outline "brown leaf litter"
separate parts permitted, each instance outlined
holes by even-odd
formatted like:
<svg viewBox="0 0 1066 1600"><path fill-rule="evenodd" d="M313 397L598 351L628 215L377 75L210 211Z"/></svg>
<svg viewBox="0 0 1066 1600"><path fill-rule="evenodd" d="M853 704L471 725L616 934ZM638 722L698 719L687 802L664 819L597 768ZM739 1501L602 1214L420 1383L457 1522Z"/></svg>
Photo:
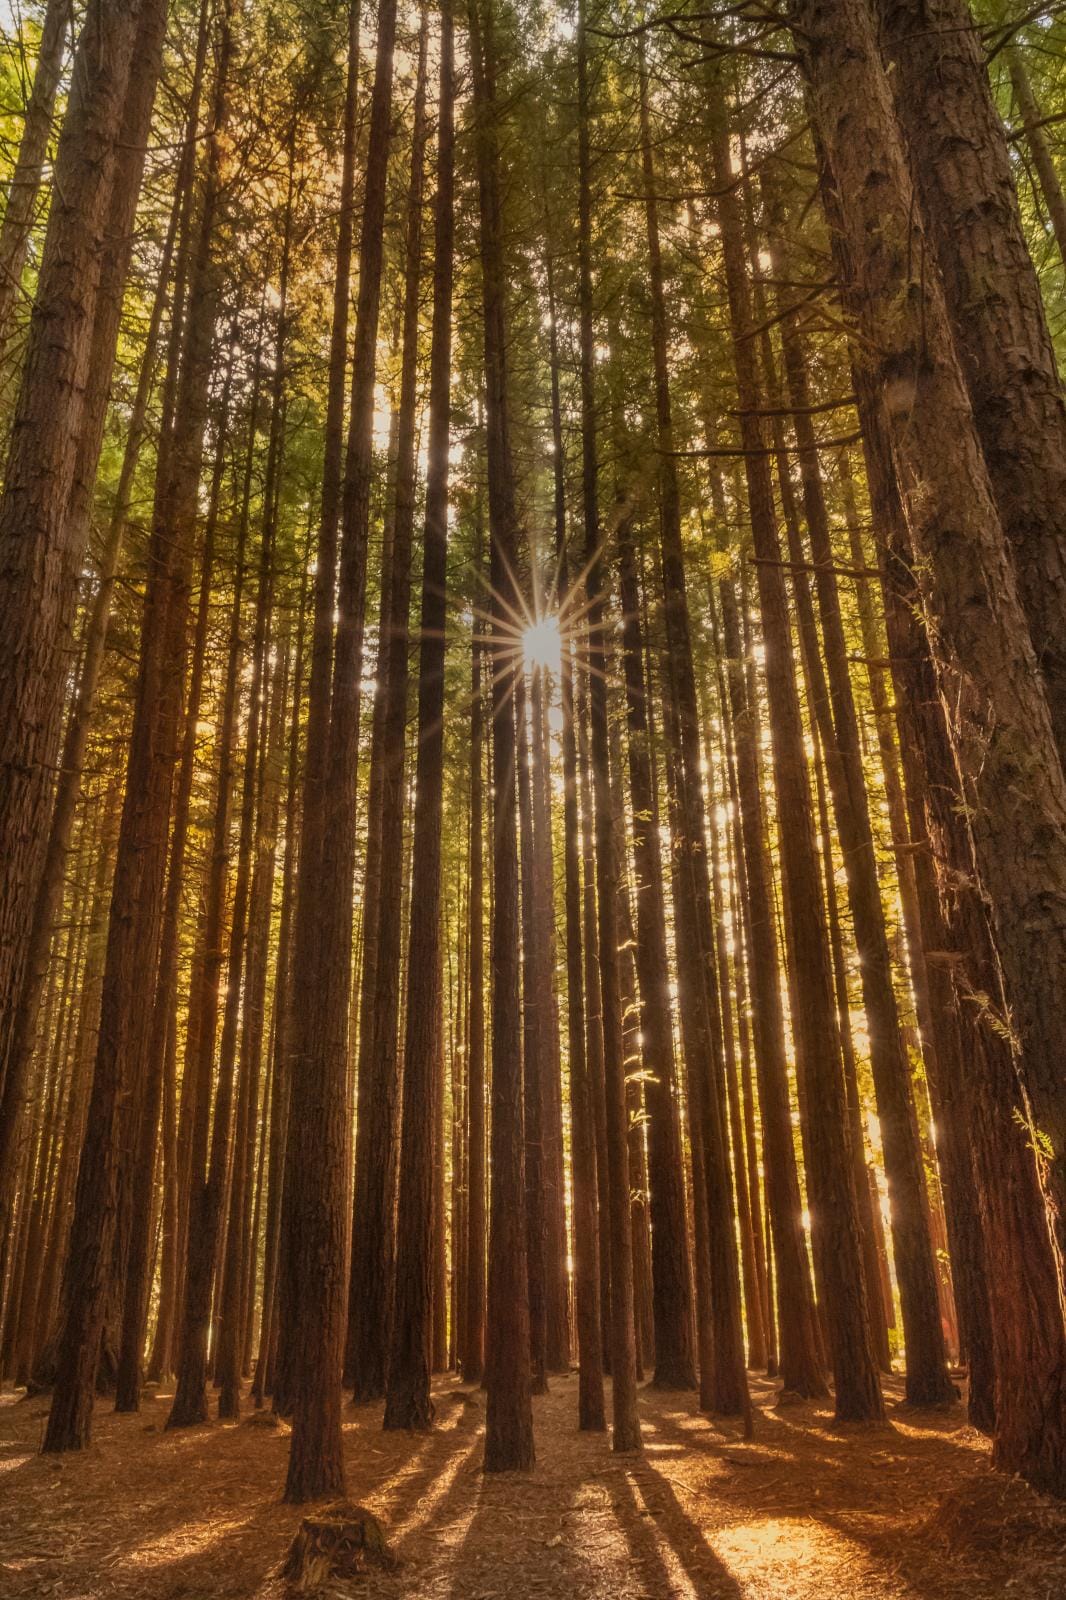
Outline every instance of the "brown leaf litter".
<svg viewBox="0 0 1066 1600"><path fill-rule="evenodd" d="M551 1393L534 1401L538 1467L528 1476L482 1474L483 1397L447 1380L437 1386L437 1427L428 1435L384 1433L379 1408L346 1408L347 1497L380 1521L399 1566L324 1579L320 1594L381 1600L1014 1600L1062 1600L1066 1593L1066 1509L990 1469L987 1442L966 1424L961 1407L925 1414L893 1405L885 1426L837 1429L827 1409L806 1403L775 1410L773 1385L755 1379L756 1437L747 1444L738 1427L699 1416L693 1396L640 1391L644 1455L614 1456L607 1436L576 1431L576 1377L552 1379ZM309 1509L282 1505L288 1427L211 1424L170 1434L164 1428L170 1395L146 1396L140 1416L117 1416L100 1404L89 1450L59 1458L38 1455L46 1407L7 1395L0 1404L0 1598L15 1600L282 1600L284 1556Z"/></svg>

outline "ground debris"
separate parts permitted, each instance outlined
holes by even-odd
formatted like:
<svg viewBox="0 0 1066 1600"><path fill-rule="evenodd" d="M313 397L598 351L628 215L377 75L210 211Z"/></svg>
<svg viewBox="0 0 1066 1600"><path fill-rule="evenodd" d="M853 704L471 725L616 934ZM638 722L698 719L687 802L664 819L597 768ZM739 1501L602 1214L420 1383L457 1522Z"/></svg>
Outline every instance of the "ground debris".
<svg viewBox="0 0 1066 1600"><path fill-rule="evenodd" d="M399 1564L388 1544L382 1525L374 1515L364 1507L341 1500L304 1518L293 1540L279 1574L292 1592L313 1592L320 1589L332 1578L348 1579L360 1576L370 1570L395 1571Z"/></svg>
<svg viewBox="0 0 1066 1600"><path fill-rule="evenodd" d="M644 1453L616 1457L607 1434L581 1434L576 1427L577 1377L552 1378L550 1393L534 1400L537 1465L531 1474L486 1475L481 1471L483 1406L467 1406L467 1388L450 1379L435 1384L438 1424L429 1434L383 1433L381 1406L344 1408L347 1512L375 1518L400 1566L372 1563L356 1539L347 1552L357 1576L325 1575L319 1600L1021 1600L1063 1600L1066 1595L1066 1510L988 1467L989 1444L957 1412L902 1415L881 1431L835 1430L827 1404L775 1409L777 1385L753 1377L758 1439L749 1445L697 1413L694 1398L640 1390ZM322 1521L323 1510L282 1503L288 1424L144 1431L156 1408L123 1417L98 1404L91 1449L59 1458L38 1455L42 1422L5 1395L0 1400L0 1595L6 1600L282 1600L295 1589L280 1573L306 1519Z"/></svg>

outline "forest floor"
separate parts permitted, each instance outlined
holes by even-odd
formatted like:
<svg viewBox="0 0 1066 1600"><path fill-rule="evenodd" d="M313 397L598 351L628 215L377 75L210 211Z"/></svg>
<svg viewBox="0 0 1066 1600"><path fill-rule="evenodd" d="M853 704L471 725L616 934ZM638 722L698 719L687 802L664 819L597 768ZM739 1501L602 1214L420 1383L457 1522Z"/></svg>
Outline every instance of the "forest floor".
<svg viewBox="0 0 1066 1600"><path fill-rule="evenodd" d="M772 1385L755 1380L755 1439L747 1444L731 1426L710 1426L686 1397L641 1390L644 1456L613 1457L606 1437L575 1431L577 1379L571 1375L534 1403L538 1465L532 1475L487 1477L480 1470L485 1397L446 1380L436 1388L437 1426L430 1435L383 1434L378 1408L345 1411L349 1497L378 1515L402 1564L398 1572L329 1583L323 1594L382 1600L841 1600L1061 1600L1066 1594L1066 1509L991 1470L986 1441L966 1425L961 1407L930 1415L904 1409L895 1393L886 1426L839 1428L824 1408L801 1404L775 1409ZM260 1421L166 1433L167 1394L159 1393L134 1417L98 1408L92 1447L83 1454L46 1458L37 1453L46 1413L44 1399L0 1399L0 1600L244 1600L281 1600L285 1588L275 1574L302 1513L280 1503L289 1431Z"/></svg>

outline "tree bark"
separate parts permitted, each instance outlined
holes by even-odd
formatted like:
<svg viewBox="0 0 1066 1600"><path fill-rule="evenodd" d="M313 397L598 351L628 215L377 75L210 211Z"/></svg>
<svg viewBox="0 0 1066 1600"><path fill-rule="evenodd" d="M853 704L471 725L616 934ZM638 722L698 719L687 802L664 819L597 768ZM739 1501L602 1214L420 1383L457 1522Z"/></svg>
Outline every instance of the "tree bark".
<svg viewBox="0 0 1066 1600"><path fill-rule="evenodd" d="M142 1002L151 989L157 958L171 793L183 681L191 558L207 410L219 277L215 234L223 172L222 155L227 124L232 0L220 17L217 73L196 250L190 282L190 312L173 432L157 482L137 686L103 984L100 1033L86 1135L80 1164L64 1293L65 1309L57 1356L57 1380L43 1448L54 1451L85 1447L89 1438L95 1370L105 1313L117 1219L129 1177L128 1142L135 1131L142 1098L151 1009Z"/></svg>
<svg viewBox="0 0 1066 1600"><path fill-rule="evenodd" d="M1009 73L1042 194L1055 237L1061 262L1066 268L1066 200L1042 123L1041 111L1034 94L1021 50L1016 43L1010 43L1005 50Z"/></svg>
<svg viewBox="0 0 1066 1600"><path fill-rule="evenodd" d="M921 202L925 234L940 269L951 327L997 509L1013 553L1019 593L1042 674L1060 756L1066 756L1066 406L1037 277L1025 238L1005 131L991 92L984 48L965 0L876 0L880 47L893 64L893 98L908 148L913 183ZM1007 64L1060 248L1066 247L1066 211L1018 48L1007 45Z"/></svg>
<svg viewBox="0 0 1066 1600"><path fill-rule="evenodd" d="M508 384L508 323L500 182L499 112L493 0L471 0L468 12L473 73L483 301L490 543L493 837L491 1164L492 1175L487 1308L487 1403L485 1471L530 1470L535 1462L530 1391L530 1337L526 1246L519 935L519 878L516 803L516 736L513 697L515 662L512 618L522 610L516 586L518 527Z"/></svg>
<svg viewBox="0 0 1066 1600"><path fill-rule="evenodd" d="M882 389L888 430L910 538L920 565L922 595L968 812L979 876L988 898L1036 1141L1047 1147L1046 1182L1060 1243L1066 1229L1066 1094L1058 1000L1066 964L1066 784L1009 554L949 329L941 278L917 247L914 197L870 18L853 0L798 0L792 11L815 114L836 188L849 273L864 339L863 360Z"/></svg>
<svg viewBox="0 0 1066 1600"><path fill-rule="evenodd" d="M25 108L17 159L9 184L0 235L0 356L5 350L11 329L16 302L21 293L21 282L52 126L56 94L73 22L73 0L48 0L43 20L32 86Z"/></svg>
<svg viewBox="0 0 1066 1600"><path fill-rule="evenodd" d="M452 13L446 2L441 17L432 345L430 357L430 410L418 684L418 730L403 1085L403 1135L401 1151L394 1311L384 1421L385 1428L426 1428L433 1419L430 1394L433 1218L433 1111L442 1086L437 1083L436 994L441 962L441 872L448 491L454 214L454 56ZM423 74L427 23L423 12L420 70Z"/></svg>
<svg viewBox="0 0 1066 1600"><path fill-rule="evenodd" d="M82 440L94 437L88 397L108 385L118 332L98 294L107 268L112 268L109 295L120 295L129 250L110 236L110 224L131 227L161 56L166 9L161 0L93 0L84 22L55 166L54 190L0 501L0 610L5 618L0 663L0 862L0 1090L6 1075L26 959L25 934L39 890L48 835L38 821L47 812L59 748L67 652L89 524L68 514L77 472L96 465L83 459ZM110 341L96 336L110 328Z"/></svg>
<svg viewBox="0 0 1066 1600"><path fill-rule="evenodd" d="M742 438L766 658L766 671L788 937L796 980L793 1019L801 1071L808 1099L820 1110L806 1153L815 1256L835 1383L836 1414L841 1420L881 1418L883 1405L870 1341L862 1256L847 1125L845 1097L802 726L797 692L787 603L763 425L759 416L759 388L749 335L752 325L739 201L729 181L728 136L720 117L712 127L712 147L733 339Z"/></svg>
<svg viewBox="0 0 1066 1600"><path fill-rule="evenodd" d="M373 970L364 973L363 1030L360 1034L352 1268L349 1289L348 1363L356 1402L377 1400L385 1393L390 1344L391 1298L395 1263L397 1166L400 1132L400 998L404 850L405 753L408 691L408 644L416 468L415 449L423 198L426 138L426 14L423 9L417 72L405 244L405 277L395 490L383 677L379 866Z"/></svg>
<svg viewBox="0 0 1066 1600"><path fill-rule="evenodd" d="M625 1088L616 913L617 880L611 788L606 675L604 581L602 566L598 490L597 422L594 377L590 120L587 14L582 0L578 21L579 182L579 299L582 453L582 502L588 619L588 651L590 731L604 1089L610 1277L610 1333L613 1425L612 1444L616 1453L642 1449L637 1407L633 1272Z"/></svg>

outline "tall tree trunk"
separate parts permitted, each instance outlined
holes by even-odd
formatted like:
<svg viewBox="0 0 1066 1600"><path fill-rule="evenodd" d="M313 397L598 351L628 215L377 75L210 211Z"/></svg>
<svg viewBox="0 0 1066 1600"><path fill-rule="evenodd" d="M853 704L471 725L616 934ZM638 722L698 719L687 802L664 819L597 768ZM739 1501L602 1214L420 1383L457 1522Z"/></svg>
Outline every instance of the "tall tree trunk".
<svg viewBox="0 0 1066 1600"><path fill-rule="evenodd" d="M258 423L262 352L262 320L256 350L243 489L237 537L237 559L220 732L211 858L206 901L199 993L192 997L186 1054L196 1073L187 1174L186 1220L183 1231L181 1316L175 1394L167 1427L187 1426L207 1420L207 1364L213 1290L226 1202L233 1086L247 903L265 625L264 563L269 560L264 538L259 578L237 868L228 943L225 949L224 917L239 694L239 673L245 554ZM216 1074L216 1035L224 961L227 973Z"/></svg>
<svg viewBox="0 0 1066 1600"><path fill-rule="evenodd" d="M531 689L532 764L537 915L541 925L540 946L547 1011L542 1114L543 1167L545 1178L546 1239L546 1363L549 1371L567 1374L570 1369L569 1277L564 1172L559 1002L556 984L555 872L551 802L552 782L548 718L552 682L547 668L542 665L533 671Z"/></svg>
<svg viewBox="0 0 1066 1600"><path fill-rule="evenodd" d="M1066 1092L1058 998L1066 965L1066 784L1015 578L950 332L941 280L917 246L914 197L870 18L853 0L841 0L829 11L820 0L797 0L792 9L815 116L837 191L850 283L866 341L861 359L883 388L888 431L909 532L921 573L922 593L974 841L978 872L989 903L1035 1136L1047 1143L1046 1182L1060 1244L1066 1231Z"/></svg>
<svg viewBox="0 0 1066 1600"><path fill-rule="evenodd" d="M308 768L294 930L292 1069L283 1223L288 1339L293 1361L293 1429L285 1497L294 1503L342 1491L344 1478L340 1418L340 1387L347 1292L347 1043L350 1006L358 718L372 459L374 394L388 158L390 144L396 0L384 0L380 10L364 191L348 453L345 471L336 632L331 685L321 676L311 691L330 694L329 718L318 710L315 720L326 749ZM320 774L321 791L312 798Z"/></svg>
<svg viewBox="0 0 1066 1600"><path fill-rule="evenodd" d="M637 906L637 964L640 989L640 1036L647 1108L655 1343L654 1383L665 1390L696 1388L692 1287L685 1208L684 1175L672 1019L662 866L659 847L658 804L653 785L645 697L644 646L631 514L620 504L618 514L620 599L623 618L622 643L627 702L628 756Z"/></svg>
<svg viewBox="0 0 1066 1600"><path fill-rule="evenodd" d="M6 1071L0 1063L3 1099L0 1105L0 1238L9 1205L13 1168L9 1156L19 1125L19 1104L36 1035L41 996L48 966L49 940L63 881L63 872L80 796L93 709L105 658L109 618L118 565L129 518L134 478L144 438L160 330L180 208L177 194L160 264L159 277L108 530L97 573L97 587L84 629L82 668L63 743L47 845L28 935L17 1011L7 1041ZM92 482L95 476L96 451L88 461L84 430L70 513L88 516ZM129 253L111 248L106 265L109 281L125 275ZM121 302L121 285L113 280L106 304ZM94 348L101 346L106 316L98 317ZM105 403L111 374L103 385Z"/></svg>
<svg viewBox="0 0 1066 1600"><path fill-rule="evenodd" d="M305 861L316 860L322 844L333 659L339 532L343 487L344 429L351 279L353 254L360 48L360 0L348 0L346 70L342 157L329 357L320 515L316 554L310 668L307 695L307 721L300 803L300 871ZM290 1412L298 1357L293 1338L296 1263L289 1254L290 1236L285 1206L279 1224L277 1368L273 1390L275 1411ZM284 1039L288 1046L297 1012L297 905L301 891L297 874L293 914L292 951L285 991ZM284 1065L290 1105L293 1087L291 1062ZM280 1187L288 1181L288 1140Z"/></svg>
<svg viewBox="0 0 1066 1600"><path fill-rule="evenodd" d="M138 1411L142 1379L141 1362L150 1287L152 1204L156 1167L156 1143L171 1033L176 1027L179 924L205 660L217 523L225 461L227 416L232 368L231 361L223 394L216 457L204 535L200 585L180 764L177 782L156 982L147 1060L147 1081L139 1128L135 1131L129 1252L124 1286L122 1339L116 1389L116 1411Z"/></svg>
<svg viewBox="0 0 1066 1600"><path fill-rule="evenodd" d="M737 195L729 180L728 134L720 116L710 130L732 331L749 506L756 555L761 619L766 648L766 675L788 934L796 983L793 1022L807 1099L820 1108L805 1155L812 1204L814 1247L835 1384L836 1413L840 1419L868 1419L883 1416L883 1404L871 1346L842 1069L803 734L765 433L759 415L759 386L750 339L752 316L747 284L743 226Z"/></svg>
<svg viewBox="0 0 1066 1600"><path fill-rule="evenodd" d="M774 910L758 760L761 733L758 707L748 696L743 660L744 651L733 579L727 575L718 582L736 756L739 810L747 891L747 930L750 943L750 979L753 1002L751 1019L762 1126L767 1205L776 1269L780 1373L785 1389L814 1398L826 1393L810 1270L801 1217L802 1209L793 1135Z"/></svg>
<svg viewBox="0 0 1066 1600"><path fill-rule="evenodd" d="M190 574L219 286L215 234L223 172L233 0L227 0L220 19L217 73L195 258L190 279L189 317L174 428L157 483L138 677L104 975L100 1034L86 1136L80 1165L64 1294L65 1310L58 1348L57 1377L44 1448L55 1451L86 1446L89 1437L95 1369L104 1320L117 1218L129 1172L127 1142L135 1132L142 1098L151 1009L143 1003L156 969L171 795L183 679Z"/></svg>
<svg viewBox="0 0 1066 1600"><path fill-rule="evenodd" d="M248 1235L248 1214L265 1020L266 953L273 888L278 810L278 767L287 687L288 643L278 648L272 683L268 658L275 584L278 502L283 480L287 321L294 220L295 122L290 129L286 202L280 266L268 453L264 478L260 564L253 651L253 669L240 859L233 911L234 932L242 922L244 981L242 997L240 962L235 972L232 955L227 1000L227 1017L241 1005L236 1124L218 1318L216 1379L219 1383L219 1418L239 1416L242 1338L244 1258L255 1244ZM221 1071L228 1070L227 1033L224 1027ZM247 918L243 917L241 888L247 880Z"/></svg>
<svg viewBox="0 0 1066 1600"><path fill-rule="evenodd" d="M547 1330L546 1275L546 1223L543 1164L543 1094L548 998L543 987L543 962L536 902L536 876L527 681L524 661L519 661L514 674L514 700L517 741L522 984L524 1157L531 1372L532 1394L547 1392L546 1361Z"/></svg>
<svg viewBox="0 0 1066 1600"><path fill-rule="evenodd" d="M617 879L611 787L606 674L604 580L601 560L594 371L590 123L591 107L589 80L587 14L582 0L578 22L579 186L579 299L582 443L582 501L589 634L588 651L590 726L606 1140L610 1274L610 1332L613 1424L612 1445L616 1453L641 1449L641 1434L637 1408L632 1252L625 1085L616 913Z"/></svg>
<svg viewBox="0 0 1066 1600"><path fill-rule="evenodd" d="M914 186L921 201L925 233L941 272L953 336L1003 530L1012 546L1020 596L1043 677L1059 752L1066 757L1066 407L1038 280L1024 234L1006 136L989 84L985 50L964 0L876 0L880 47L892 61L894 105L906 138ZM1037 169L1062 251L1066 245L1066 206L1049 156L1018 47L1007 45L1007 61Z"/></svg>
<svg viewBox="0 0 1066 1600"><path fill-rule="evenodd" d="M375 1401L385 1394L396 1237L396 1197L400 1099L400 1001L404 844L405 755L408 688L408 648L413 524L415 511L418 347L426 128L426 13L423 7L417 74L405 244L405 283L391 563L384 636L386 652L383 670L379 862L373 969L364 973L365 990L359 1050L355 1191L349 1297L348 1363L356 1401Z"/></svg>
<svg viewBox="0 0 1066 1600"><path fill-rule="evenodd" d="M469 940L468 985L467 1167L466 1301L463 1322L464 1340L461 1366L464 1382L479 1383L484 1373L485 1333L485 1229L486 1209L484 925L484 856L485 842L483 788L484 751L482 646L475 618L471 647ZM481 576L483 563L480 500L477 507L477 543L474 565L475 581Z"/></svg>
<svg viewBox="0 0 1066 1600"><path fill-rule="evenodd" d="M73 0L48 0L42 24L32 86L25 108L17 159L9 184L0 235L0 357L5 350L10 332L35 214L52 125L55 100L73 20Z"/></svg>
<svg viewBox="0 0 1066 1600"><path fill-rule="evenodd" d="M855 368L872 508L883 554L888 642L896 681L902 750L921 754L924 771L909 770L908 779L923 810L921 836L929 838L937 870L942 922L936 922L933 973L944 973L961 1037L961 1054L941 1058L946 1071L957 1059L959 1077L945 1086L948 1110L955 1110L955 1131L971 1151L986 1232L995 1380L996 1433L992 1455L999 1466L1061 1491L1063 1458L1062 1422L1066 1340L1062 1314L1060 1266L1049 1229L1009 1031L1003 1024L1002 975L992 947L987 911L973 866L972 839L959 798L958 775L928 640L918 621L920 604L885 425L872 375Z"/></svg>
<svg viewBox="0 0 1066 1600"><path fill-rule="evenodd" d="M1008 69L1027 141L1038 178L1041 194L1048 212L1062 264L1066 268L1066 200L1044 128L1040 108L1035 97L1022 52L1016 42L1005 46Z"/></svg>
<svg viewBox="0 0 1066 1600"><path fill-rule="evenodd" d="M430 1319L434 1295L431 1276L434 1223L432 1202L434 1106L442 1086L437 1083L436 997L434 990L441 964L441 870L448 487L454 215L454 55L452 14L447 2L441 12L440 75L429 434L418 684L418 732L403 1082L403 1129L398 1210L395 1296L384 1427L428 1427L434 1413L430 1396ZM424 72L426 21L423 13L420 70Z"/></svg>
<svg viewBox="0 0 1066 1600"><path fill-rule="evenodd" d="M33 985L32 955L24 934L41 899L49 836L38 820L47 813L59 746L66 658L89 525L88 513L116 347L121 300L130 258L132 229L161 56L167 9L161 0L125 0L113 6L90 5L83 27L54 174L54 192L0 502L0 608L5 618L0 666L0 862L0 1081L6 1128L16 1126L27 1059L19 1040L24 975ZM0 1148L0 1234L4 1207L4 1152Z"/></svg>
<svg viewBox="0 0 1066 1600"><path fill-rule="evenodd" d="M493 838L491 1161L492 1176L488 1270L485 1471L530 1470L535 1462L530 1391L530 1338L526 1247L519 936L519 886L516 811L516 737L513 694L516 667L512 619L522 611L516 585L518 526L508 386L508 322L500 186L500 155L493 0L470 0L468 10L475 107L484 326L490 540Z"/></svg>
<svg viewBox="0 0 1066 1600"><path fill-rule="evenodd" d="M279 1322L278 1291L282 1197L289 1105L287 1035L290 1022L291 927L295 883L299 804L301 710L304 691L304 658L307 628L308 571L311 535L309 527L302 574L287 753L288 766L284 818L285 846L274 989L274 1012L271 1073L270 1118L266 1134L269 1150L261 1328L251 1395L257 1407L262 1405L266 1392L273 1393Z"/></svg>
<svg viewBox="0 0 1066 1600"><path fill-rule="evenodd" d="M860 736L850 678L849 652L840 606L828 516L813 424L805 345L793 313L784 314L780 326L789 402L792 406L828 682L832 727L825 731L840 760L827 762L858 956L889 1199L894 1258L903 1319L906 1360L905 1398L914 1405L941 1405L956 1397L948 1375L930 1227L929 1203L907 1055L898 1012L867 797ZM770 251L779 276L786 276L791 265L777 243Z"/></svg>
<svg viewBox="0 0 1066 1600"><path fill-rule="evenodd" d="M661 560L673 733L676 741L674 771L678 802L679 841L685 856L677 881L682 895L677 909L682 946L681 959L693 987L694 1053L687 1051L690 1091L703 1133L703 1160L715 1324L712 1384L707 1397L714 1411L751 1418L744 1357L734 1203L728 1149L720 1008L715 967L701 766L701 742L681 533L681 511L674 446L668 351L668 331L646 69L642 45L640 60L640 111L643 196L647 232L659 466Z"/></svg>
<svg viewBox="0 0 1066 1600"><path fill-rule="evenodd" d="M72 622L86 529L73 527L67 518L90 375L97 301L116 178L139 190L143 161L122 162L118 153L129 103L144 85L149 106L159 70L164 10L161 0L95 0L88 10L74 64L71 92L56 159L54 190L21 384L15 410L0 506L0 605L6 620L0 676L0 858L5 866L0 881L0 1072L14 1016L24 952L21 930L27 925L41 870L45 836L36 821L46 808L59 743L66 647Z"/></svg>

